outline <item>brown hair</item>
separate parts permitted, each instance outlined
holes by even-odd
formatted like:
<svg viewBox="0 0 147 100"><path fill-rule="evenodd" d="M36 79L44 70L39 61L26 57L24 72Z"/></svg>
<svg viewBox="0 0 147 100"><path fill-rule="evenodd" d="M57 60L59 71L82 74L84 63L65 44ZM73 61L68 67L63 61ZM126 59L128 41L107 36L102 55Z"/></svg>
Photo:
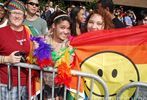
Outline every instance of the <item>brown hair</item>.
<svg viewBox="0 0 147 100"><path fill-rule="evenodd" d="M114 28L114 24L113 23L110 15L103 9L99 10L95 10L87 17L85 26L87 26L88 22L92 15L97 14L101 15L104 21L104 29L113 29ZM84 28L86 28L85 30L87 33L87 27Z"/></svg>
<svg viewBox="0 0 147 100"><path fill-rule="evenodd" d="M101 8L103 9L98 9L97 12L99 14L103 17L104 21L104 25L105 23L104 28L105 29L110 29L114 28L114 25L112 21L112 17L111 17L110 13L108 13L105 9Z"/></svg>

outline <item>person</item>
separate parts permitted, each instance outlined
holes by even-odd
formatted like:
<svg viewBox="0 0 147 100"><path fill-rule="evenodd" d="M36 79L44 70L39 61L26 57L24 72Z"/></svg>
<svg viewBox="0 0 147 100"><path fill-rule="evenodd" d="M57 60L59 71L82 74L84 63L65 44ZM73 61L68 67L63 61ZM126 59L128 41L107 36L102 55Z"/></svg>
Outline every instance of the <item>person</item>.
<svg viewBox="0 0 147 100"><path fill-rule="evenodd" d="M107 12L107 16L110 16L110 21L111 19L113 23L115 28L125 28L125 24L121 21L120 20L115 18L113 14L113 10L114 6L113 5L113 1L111 0L99 0L97 3L97 8L100 12L100 10L105 10Z"/></svg>
<svg viewBox="0 0 147 100"><path fill-rule="evenodd" d="M95 10L87 17L86 21L86 25L85 23L86 27L85 25L86 31L87 32L99 30L110 29L114 28L113 22L111 20L110 21L108 16L106 16L105 12L106 14L105 10L104 10L100 12L99 12L96 10Z"/></svg>
<svg viewBox="0 0 147 100"><path fill-rule="evenodd" d="M84 13L84 9L81 7L77 6L73 8L70 13L70 17L72 22L71 31L71 35L73 36L77 36L83 33L84 26L83 28L84 25L82 24L85 22Z"/></svg>
<svg viewBox="0 0 147 100"><path fill-rule="evenodd" d="M8 23L8 21L6 17L6 13L7 13L5 5L2 3L0 3L0 28L1 28L7 25Z"/></svg>
<svg viewBox="0 0 147 100"><path fill-rule="evenodd" d="M142 24L147 24L147 10L143 10L145 11L142 11L142 16L144 17L142 22L144 23Z"/></svg>
<svg viewBox="0 0 147 100"><path fill-rule="evenodd" d="M23 57L24 58L29 55L30 50L31 46L31 42L29 36L31 34L28 30L27 26L24 26L23 23L25 16L25 7L23 3L23 2L16 0L11 0L7 7L8 11L8 15L9 25L4 27L0 29L0 35L1 33L0 40L0 94L1 100L17 100L20 98L17 96L21 95L19 96L23 99L21 100L28 100L28 92L27 87L28 77L28 73L25 69L21 69L20 74L21 83L20 84L20 93L19 95L18 92L18 71L17 67L15 67L11 66L11 82L12 82L11 88L8 89L8 74L10 74L10 73L8 73L6 62L7 63L13 64L21 62ZM25 62L25 60L22 61ZM9 93L10 91L10 95Z"/></svg>
<svg viewBox="0 0 147 100"><path fill-rule="evenodd" d="M43 17L44 15L44 18L47 22L50 18L51 12L49 9L49 6L47 5L45 6L45 10L42 15Z"/></svg>
<svg viewBox="0 0 147 100"><path fill-rule="evenodd" d="M34 35L39 36L43 36L43 35L48 33L48 31L47 22L43 19L37 16L36 14L39 8L39 4L38 0L27 0L26 5L27 13L25 21L24 19L24 24L35 28L36 30L36 34Z"/></svg>
<svg viewBox="0 0 147 100"><path fill-rule="evenodd" d="M51 1L49 1L49 6L48 4L49 8L49 10L50 10L52 14L55 10L53 7L53 2Z"/></svg>
<svg viewBox="0 0 147 100"><path fill-rule="evenodd" d="M138 25L142 25L147 24L147 9L145 9L141 11L139 15L141 16L138 16Z"/></svg>
<svg viewBox="0 0 147 100"><path fill-rule="evenodd" d="M133 22L130 16L130 12L128 11L126 11L126 15L124 17L124 22L127 28L129 28L133 26Z"/></svg>
<svg viewBox="0 0 147 100"><path fill-rule="evenodd" d="M53 18L53 22L51 23L52 29L52 33L49 33L49 34L45 36L46 43L50 44L53 50L51 51L53 52L57 54L57 55L61 54L62 56L62 51L63 53L65 48L69 47L68 38L69 37L71 32L70 28L71 23L70 19L68 15L63 13L62 11L62 13L58 11L57 12L55 11L52 16ZM50 98L51 98L52 88L51 89L52 85L52 74L48 73L44 73L45 87L44 89L45 97ZM55 93L54 91L55 100L62 100L63 98L64 91L64 87L62 86L55 85ZM57 59L55 60L54 58L54 66L55 68L58 67L58 63L59 64Z"/></svg>
<svg viewBox="0 0 147 100"><path fill-rule="evenodd" d="M60 15L61 14L65 14L63 11L59 10L58 10L54 12L50 15L50 18L47 22L47 23L49 30L48 34L47 35L54 33L52 31L52 26L54 17Z"/></svg>

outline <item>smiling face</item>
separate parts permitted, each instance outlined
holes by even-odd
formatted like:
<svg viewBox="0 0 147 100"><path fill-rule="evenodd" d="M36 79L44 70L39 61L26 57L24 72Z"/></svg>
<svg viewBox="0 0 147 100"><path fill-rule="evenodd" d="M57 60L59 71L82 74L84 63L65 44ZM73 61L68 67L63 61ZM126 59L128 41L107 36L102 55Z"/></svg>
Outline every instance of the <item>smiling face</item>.
<svg viewBox="0 0 147 100"><path fill-rule="evenodd" d="M26 6L28 13L35 15L37 12L39 8L39 4L38 0L28 0Z"/></svg>
<svg viewBox="0 0 147 100"><path fill-rule="evenodd" d="M125 56L121 54L120 53L107 51L108 52L105 52L97 53L90 57L85 60L81 65L82 72L84 72L94 74L102 78L106 83L108 87L110 97L116 96L117 91L125 85L133 81L139 81L139 77L137 68L136 68L135 64ZM94 85L93 99L94 99L105 96L104 95L104 92L101 85L97 82L95 82ZM90 89L90 79L86 78L85 77L86 92L88 96ZM123 97L130 97L133 95L134 91L134 89L130 89L129 91L126 91Z"/></svg>
<svg viewBox="0 0 147 100"><path fill-rule="evenodd" d="M66 20L62 21L61 22L57 24L53 24L53 26L54 34L53 32L54 38L55 38L60 41L63 41L67 39L70 34L70 23Z"/></svg>
<svg viewBox="0 0 147 100"><path fill-rule="evenodd" d="M87 31L90 32L90 31L103 30L104 28L104 21L101 15L97 14L93 14L93 16L92 14L88 21L87 26Z"/></svg>
<svg viewBox="0 0 147 100"><path fill-rule="evenodd" d="M11 10L9 13L9 17L10 23L11 25L17 27L22 26L22 25L24 18L24 12L20 10Z"/></svg>

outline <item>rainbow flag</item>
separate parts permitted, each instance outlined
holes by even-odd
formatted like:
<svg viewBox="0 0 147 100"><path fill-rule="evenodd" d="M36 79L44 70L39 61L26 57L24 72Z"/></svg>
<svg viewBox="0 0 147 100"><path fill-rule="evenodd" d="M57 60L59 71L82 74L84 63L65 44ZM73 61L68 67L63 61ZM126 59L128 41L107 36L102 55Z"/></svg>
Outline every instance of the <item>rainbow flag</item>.
<svg viewBox="0 0 147 100"><path fill-rule="evenodd" d="M124 28L120 29L108 30L97 31L86 33L72 39L70 44L75 48L76 62L75 61L77 68L80 66L82 72L90 73L96 75L97 75L103 79L106 83L108 87L110 100L111 99L115 99L116 94L118 90L122 88L125 85L132 82L136 82L140 81L143 82L147 82L146 74L147 72L147 25L143 25L145 26L138 26L130 28ZM101 99L104 97L104 91L101 85L97 82L95 82L94 85L94 91L92 96L92 100L96 100ZM125 99L126 100L132 97L135 92L136 88L132 88L128 90L121 96L121 99ZM84 90L87 96L91 95L90 94L90 79L86 78L84 78Z"/></svg>

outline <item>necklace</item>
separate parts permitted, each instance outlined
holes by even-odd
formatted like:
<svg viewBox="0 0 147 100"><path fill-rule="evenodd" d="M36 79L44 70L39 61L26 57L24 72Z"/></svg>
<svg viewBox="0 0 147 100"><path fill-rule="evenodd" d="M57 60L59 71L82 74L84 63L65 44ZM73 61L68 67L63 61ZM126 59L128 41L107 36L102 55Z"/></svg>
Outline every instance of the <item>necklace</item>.
<svg viewBox="0 0 147 100"><path fill-rule="evenodd" d="M51 39L51 44L55 52L56 51L60 51L60 49L65 47L65 42L64 41L60 43L56 42L55 40Z"/></svg>
<svg viewBox="0 0 147 100"><path fill-rule="evenodd" d="M19 44L20 45L22 46L26 40L24 32L26 30L23 28L24 29L20 32L15 32L15 35L14 33L16 40ZM18 36L18 34L22 34L21 37L21 38L20 40L20 36ZM13 33L13 30L12 31Z"/></svg>

